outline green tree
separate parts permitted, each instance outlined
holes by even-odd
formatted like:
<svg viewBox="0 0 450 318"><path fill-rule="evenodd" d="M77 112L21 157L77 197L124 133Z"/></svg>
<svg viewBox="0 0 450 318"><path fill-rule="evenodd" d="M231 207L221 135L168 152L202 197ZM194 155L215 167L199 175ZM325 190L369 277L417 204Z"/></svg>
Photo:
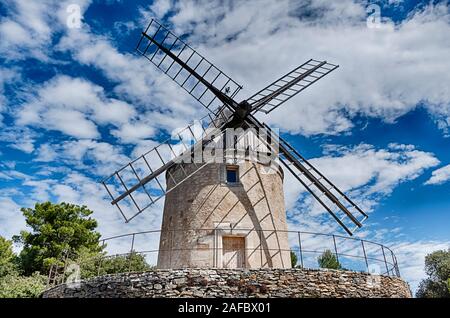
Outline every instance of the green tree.
<svg viewBox="0 0 450 318"><path fill-rule="evenodd" d="M109 274L127 272L141 272L149 270L153 268L146 261L144 255L134 252L126 255L119 255L107 257L103 260L100 273L104 274Z"/></svg>
<svg viewBox="0 0 450 318"><path fill-rule="evenodd" d="M0 298L38 298L45 289L47 277L37 272L30 276L21 276L17 273L10 274L1 278L0 279Z"/></svg>
<svg viewBox="0 0 450 318"><path fill-rule="evenodd" d="M290 253L291 263L291 267L294 268L297 266L298 259L297 256L294 251L291 250Z"/></svg>
<svg viewBox="0 0 450 318"><path fill-rule="evenodd" d="M322 253L322 255L318 257L318 263L320 268L337 269L342 269L341 265L338 260L336 256L330 251L332 250L326 250L326 251Z"/></svg>
<svg viewBox="0 0 450 318"><path fill-rule="evenodd" d="M95 231L97 224L96 220L90 217L93 212L85 206L79 206L67 203L53 204L49 202L37 203L33 209L29 208L22 208L21 210L26 220L26 224L33 230L30 232L22 231L19 236L14 237L15 241L23 244L23 248L19 256L21 268L25 275L30 275L36 271L43 273L47 273L50 266L53 264L61 263L66 255L70 256L75 255L82 249L97 253L101 252L102 248L99 243L100 234Z"/></svg>
<svg viewBox="0 0 450 318"><path fill-rule="evenodd" d="M12 248L12 242L0 236L0 277L5 277L3 276L9 275L17 271L16 260L16 256L13 251Z"/></svg>
<svg viewBox="0 0 450 318"><path fill-rule="evenodd" d="M141 272L151 270L153 267L146 262L144 255L134 252L122 255L106 256L105 252L97 253L92 253L85 249L79 254L79 257L73 262L80 266L80 278L84 279L101 275L112 274L127 272Z"/></svg>
<svg viewBox="0 0 450 318"><path fill-rule="evenodd" d="M426 279L422 280L416 293L416 297L425 298L450 298L450 248L447 251L443 250L436 251L426 256L425 261L425 271L428 277Z"/></svg>

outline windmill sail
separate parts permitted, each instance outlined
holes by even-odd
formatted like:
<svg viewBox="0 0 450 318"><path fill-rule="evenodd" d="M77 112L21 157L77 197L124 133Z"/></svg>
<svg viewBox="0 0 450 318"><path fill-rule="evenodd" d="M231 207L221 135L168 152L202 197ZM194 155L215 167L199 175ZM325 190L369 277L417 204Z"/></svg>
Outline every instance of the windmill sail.
<svg viewBox="0 0 450 318"><path fill-rule="evenodd" d="M117 206L127 222L155 203L167 193L188 179L212 161L204 159L191 163L197 149L202 150L213 142L214 137L222 136L227 128L249 128L264 129L270 138L265 144L271 154L278 153L283 164L312 195L323 208L352 236L352 226L360 227L367 216L358 206L284 140L278 136L267 126L259 122L253 115L257 112L269 113L338 67L328 62L311 59L280 78L245 101L237 103L234 98L242 87L169 30L153 19L141 37L136 50L176 82L210 111L206 119L201 120L201 129L196 131L194 125L190 125L169 140L159 145L123 167L104 180L103 184L112 199L111 203ZM124 211L124 207L134 210L131 214ZM275 139L279 149L275 149L273 143ZM190 163L185 165L186 159Z"/></svg>
<svg viewBox="0 0 450 318"><path fill-rule="evenodd" d="M285 140L278 136L275 137L279 142L279 155L280 159L285 166L294 176L308 191L317 201L337 222L351 236L355 230L361 227L363 223L369 216L364 212L347 196L290 145ZM268 130L271 135L276 134L264 123L264 127Z"/></svg>
<svg viewBox="0 0 450 318"><path fill-rule="evenodd" d="M283 76L252 96L247 100L250 105L252 105L252 113L259 111L265 113L269 113L299 93L311 85L337 68L339 66L327 62L311 59Z"/></svg>
<svg viewBox="0 0 450 318"><path fill-rule="evenodd" d="M160 69L209 110L216 109L224 103L231 102L242 87L242 86L228 76L169 30L155 20L152 20L141 37L136 50Z"/></svg>
<svg viewBox="0 0 450 318"><path fill-rule="evenodd" d="M111 199L111 203L117 207L124 219L128 222L156 202L167 193L175 188L204 167L210 162L203 157L199 160L192 160L192 156L202 151L204 147L216 137L221 134L229 119L224 111L217 110L215 115L209 114L200 120L179 131L170 138L119 169L111 175L103 180L102 182ZM164 174L167 170L168 181L172 186L167 190ZM179 169L172 172L168 169L179 163ZM183 164L184 162L194 163L187 168Z"/></svg>

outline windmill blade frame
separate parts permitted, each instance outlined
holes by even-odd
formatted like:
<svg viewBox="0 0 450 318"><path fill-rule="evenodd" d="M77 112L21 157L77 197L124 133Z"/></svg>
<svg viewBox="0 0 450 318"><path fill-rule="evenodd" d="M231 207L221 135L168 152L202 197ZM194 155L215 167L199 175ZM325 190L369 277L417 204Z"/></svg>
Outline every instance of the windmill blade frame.
<svg viewBox="0 0 450 318"><path fill-rule="evenodd" d="M280 160L283 164L293 175L336 221L348 234L352 236L354 231L358 228L362 227L362 223L368 218L368 215L358 207L355 203L308 161L302 156L288 143L278 135L274 133L272 129L265 124L261 124L255 117L249 115L249 120L250 124L261 128L266 129L271 138L278 141L279 153L283 155L285 158L280 157ZM351 210L363 217L359 221L350 210ZM356 226L351 230L349 223ZM346 217L351 221L346 224ZM340 217L338 215L339 212L344 215ZM270 148L274 146L268 145ZM308 185L307 181L311 182Z"/></svg>
<svg viewBox="0 0 450 318"><path fill-rule="evenodd" d="M209 161L199 163L193 162L197 169L188 172L181 166L184 176L183 178L176 178L167 170L176 164L184 162L191 159L199 148L201 150L214 139L223 133L227 124L230 119L223 110L219 109L214 117L210 112L200 120L189 125L183 129L178 131L174 138L179 142L173 145L173 137L168 139L117 170L112 174L101 181L111 199L111 204L116 206L127 223L155 203L166 194L188 179L195 173L203 168ZM129 218L119 203L125 199L129 199L129 203L136 208L137 212ZM161 184L164 183L157 178L166 171L173 185L169 190ZM136 197L133 193L140 191L146 196L147 202L143 204ZM173 158L169 159L163 155L164 150L160 149L165 146ZM196 136L194 132L194 128L198 128L199 121L202 132L200 136ZM186 146L184 139L196 140L194 145ZM177 154L174 148L177 145L183 145L184 150ZM150 158L157 159L159 163L158 167L153 166ZM158 192L151 191L151 186L146 186L151 183L159 189ZM207 119L205 126L201 124ZM187 135L187 138L183 138L182 135ZM120 191L116 191L118 187Z"/></svg>
<svg viewBox="0 0 450 318"><path fill-rule="evenodd" d="M190 46L156 20L152 19L146 29L142 34L135 50L147 59L168 76L206 108L210 111L217 108L222 104L233 105L233 99L243 87L206 59Z"/></svg>
<svg viewBox="0 0 450 318"><path fill-rule="evenodd" d="M247 99L247 101L252 107L252 114L258 112L269 113L283 104L313 84L339 67L340 66L324 61L320 61L311 59L286 74L256 93Z"/></svg>
<svg viewBox="0 0 450 318"><path fill-rule="evenodd" d="M280 159L288 170L301 182L308 191L343 228L350 236L358 228L362 227L362 224L369 216L364 212L346 195L336 186L310 163L305 159L294 149L290 146L289 150L284 146L279 146L283 153L295 153L295 156L299 158L295 163L292 163L292 159L288 159L293 165L286 164L286 159L280 158ZM354 213L359 213L363 217L359 220L355 216ZM355 226L353 229L350 229L350 222ZM343 212L341 217L337 216L339 212ZM293 167L295 167L299 172L295 173ZM309 184L306 183L304 179L310 180ZM351 219L346 225L346 218ZM302 176L306 177L302 180ZM283 143L286 141L280 141Z"/></svg>

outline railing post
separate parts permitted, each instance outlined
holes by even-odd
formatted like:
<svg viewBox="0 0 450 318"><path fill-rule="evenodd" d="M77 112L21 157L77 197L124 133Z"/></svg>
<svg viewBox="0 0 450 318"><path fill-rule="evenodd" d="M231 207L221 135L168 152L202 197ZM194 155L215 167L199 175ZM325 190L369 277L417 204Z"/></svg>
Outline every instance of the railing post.
<svg viewBox="0 0 450 318"><path fill-rule="evenodd" d="M136 233L133 233L132 238L131 246L130 253L132 252L134 248L135 236Z"/></svg>
<svg viewBox="0 0 450 318"><path fill-rule="evenodd" d="M301 267L304 268L303 259L302 250L301 237L301 233L302 232L298 231L299 248L300 255Z"/></svg>
<svg viewBox="0 0 450 318"><path fill-rule="evenodd" d="M172 261L173 245L173 230L169 230L170 235L170 239L169 242L170 240L169 253L169 267L172 268Z"/></svg>
<svg viewBox="0 0 450 318"><path fill-rule="evenodd" d="M398 266L398 262L396 257L394 254L395 260L395 261L397 268L398 273L398 277L401 277L401 274Z"/></svg>
<svg viewBox="0 0 450 318"><path fill-rule="evenodd" d="M400 274L398 266L397 260L392 250L389 252L391 252L391 256L394 266L394 267L396 274L397 277L400 277Z"/></svg>
<svg viewBox="0 0 450 318"><path fill-rule="evenodd" d="M132 237L131 248L128 256L129 260L129 266L128 271L131 272L132 259L134 246L135 237L135 233L133 233Z"/></svg>
<svg viewBox="0 0 450 318"><path fill-rule="evenodd" d="M216 262L216 228L214 228L213 231L213 241L212 252L212 256L213 266L214 268L217 267Z"/></svg>
<svg viewBox="0 0 450 318"><path fill-rule="evenodd" d="M101 275L100 274L101 265L103 261L103 257L100 256L99 263L98 262L97 276ZM105 245L105 240L103 240L102 243L102 250L104 249ZM94 259L95 261L95 258Z"/></svg>
<svg viewBox="0 0 450 318"><path fill-rule="evenodd" d="M387 262L384 250L384 246L382 245L381 244L382 250L382 251L384 259L386 269L388 277L390 274L390 273Z"/></svg>
<svg viewBox="0 0 450 318"><path fill-rule="evenodd" d="M361 239L362 248L363 252L366 265L367 269L368 274L369 272L369 266L367 257L364 244L364 241Z"/></svg>
<svg viewBox="0 0 450 318"><path fill-rule="evenodd" d="M339 264L339 260L337 247L335 237L335 235L332 235L333 239L334 246L335 250L336 259Z"/></svg>
<svg viewBox="0 0 450 318"><path fill-rule="evenodd" d="M52 274L53 272L54 265L53 263L50 267L49 274L48 273L48 278L46 288L48 289L50 287ZM53 283L52 286L53 288Z"/></svg>
<svg viewBox="0 0 450 318"><path fill-rule="evenodd" d="M215 242L214 243L214 249L215 265L218 269L220 267L219 262L219 247L218 236L219 236L217 228L215 228L214 231L215 234L214 235Z"/></svg>
<svg viewBox="0 0 450 318"><path fill-rule="evenodd" d="M97 276L100 276L101 262L102 264L103 259L100 255L99 258L97 272ZM95 258L94 259L95 261Z"/></svg>
<svg viewBox="0 0 450 318"><path fill-rule="evenodd" d="M63 284L65 280L65 276L67 267L68 256L68 252L65 253L64 262L63 260L64 264L62 270L62 274L60 279L59 284Z"/></svg>
<svg viewBox="0 0 450 318"><path fill-rule="evenodd" d="M262 234L260 230L257 230L257 231L259 234L259 242L260 258L260 266L262 269L263 265L263 258L262 241Z"/></svg>

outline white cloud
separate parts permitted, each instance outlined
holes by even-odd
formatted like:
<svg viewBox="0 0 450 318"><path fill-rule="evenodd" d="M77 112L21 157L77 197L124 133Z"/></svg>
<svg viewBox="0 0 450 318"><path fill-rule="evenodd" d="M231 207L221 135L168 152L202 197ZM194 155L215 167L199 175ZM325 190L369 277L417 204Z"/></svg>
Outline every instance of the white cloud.
<svg viewBox="0 0 450 318"><path fill-rule="evenodd" d="M373 205L373 200L378 196L389 195L396 186L403 182L415 179L427 169L436 166L439 162L432 153L424 152L416 149L411 145L404 145L392 144L386 149L377 149L370 145L362 144L355 147L327 147L328 155L308 160L312 164L344 192L353 194L357 202L362 202L370 209ZM286 172L286 204L288 208L293 208L300 194L305 191L302 187L290 174Z"/></svg>
<svg viewBox="0 0 450 318"><path fill-rule="evenodd" d="M47 144L41 144L37 150L37 155L35 159L33 160L40 162L50 162L54 161L57 157L57 154L51 145Z"/></svg>
<svg viewBox="0 0 450 318"><path fill-rule="evenodd" d="M124 230L124 221L118 210L110 204L107 194L101 184L82 174L74 172L67 175L67 177L58 184L51 188L58 202L64 201L76 204L88 206L94 212L93 216L98 222L98 228L103 237L111 236L136 231L141 231L151 229L159 229L162 217L162 201L144 212L140 217L140 221L128 223ZM111 249L112 252L117 253L117 250Z"/></svg>
<svg viewBox="0 0 450 318"><path fill-rule="evenodd" d="M450 16L446 4L427 7L425 11L417 12L397 25L386 22L378 29L367 29L365 3L348 0L336 2L318 0L305 2L304 1L239 1L224 3L220 1L179 1L174 4L175 13L169 19L178 34L191 33L188 40L204 54L245 86L243 97L247 96L295 66L312 57L340 64L339 69L271 114L268 118L272 124L278 125L292 132L306 134L328 133L333 134L348 130L352 127L351 117L357 114L381 118L387 122L391 122L423 103L442 129L446 129L449 119L450 90L447 84L450 80L450 43L447 39L450 32ZM153 10L163 16L167 10ZM161 2L163 9L166 2Z"/></svg>
<svg viewBox="0 0 450 318"><path fill-rule="evenodd" d="M2 165L0 165L0 168L2 168L2 170L0 170L0 179L9 180L15 180L13 179L22 180L28 180L32 177L13 168L6 167L2 167Z"/></svg>
<svg viewBox="0 0 450 318"><path fill-rule="evenodd" d="M29 56L41 59L46 59L46 55L42 52L46 50L46 46L51 40L52 31L48 24L50 12L46 11L49 1L43 1L30 3L26 1L6 1L5 4L8 7L9 15L0 20L0 32L2 39L0 46L0 51L3 57L15 59L20 59Z"/></svg>
<svg viewBox="0 0 450 318"><path fill-rule="evenodd" d="M150 123L140 122L131 122L126 124L122 125L120 129L112 131L112 135L118 138L123 142L128 143L134 143L140 140L144 140L150 137L154 136L156 130L152 127Z"/></svg>
<svg viewBox="0 0 450 318"><path fill-rule="evenodd" d="M171 9L173 5L173 1L169 0L155 0L149 8L152 12L161 17L166 15ZM142 10L142 14L146 14L146 11ZM144 21L144 23L149 23L148 21Z"/></svg>
<svg viewBox="0 0 450 318"><path fill-rule="evenodd" d="M19 234L20 230L25 229L25 223L24 219L20 210L20 206L9 197L0 197L0 217L1 231L1 235L10 240L12 236Z"/></svg>
<svg viewBox="0 0 450 318"><path fill-rule="evenodd" d="M8 103L5 94L5 88L8 84L12 84L13 83L19 78L19 74L15 68L8 68L0 67L0 123L1 125L2 117L2 113L6 111Z"/></svg>
<svg viewBox="0 0 450 318"><path fill-rule="evenodd" d="M136 111L133 106L129 104L119 100L115 99L109 99L107 103L103 109L99 108L95 109L95 115L94 119L97 123L102 124L113 124L117 126L127 123L136 116Z"/></svg>
<svg viewBox="0 0 450 318"><path fill-rule="evenodd" d="M195 100L143 58L121 53L105 38L91 33L88 27L78 30L73 30L61 40L58 49L71 52L78 62L92 66L102 71L109 80L116 84L114 91L122 98L131 100L138 110L138 115L134 113L132 119L112 130L111 134L117 138L123 143L142 144L155 136L159 128L170 132L184 126L193 119L203 113L202 107ZM124 118L120 113L118 118Z"/></svg>
<svg viewBox="0 0 450 318"><path fill-rule="evenodd" d="M105 125L106 124L120 125L129 121L135 114L134 108L130 105L124 102L114 99L105 97L103 88L86 80L62 75L59 75L35 88L36 92L35 96L29 98L28 102L23 105L17 114L17 123L20 125L32 125L50 130L56 130L73 137L82 138L99 138L99 134L96 123Z"/></svg>
<svg viewBox="0 0 450 318"><path fill-rule="evenodd" d="M56 202L64 202L81 205L85 205L94 212L93 216L98 222L98 230L104 238L128 232L156 229L160 227L162 216L162 200L154 206L146 210L140 217L140 221L127 224L124 230L124 221L117 209L110 204L109 199L102 185L98 182L87 176L73 171L66 174L66 177L62 179L28 179L22 183L27 187L27 193L17 192L13 194L18 200L21 200L21 205L17 204L15 201L6 195L11 195L6 191L2 191L3 196L0 197L0 235L9 238L26 229L25 220L20 210L21 206L28 207L34 207L35 202L43 202L49 200ZM129 248L129 241L125 242L117 240L108 245L108 250L112 253L117 253L123 244L127 244L125 248ZM148 248L149 244L154 244L159 241L153 242L141 242Z"/></svg>
<svg viewBox="0 0 450 318"><path fill-rule="evenodd" d="M67 202L71 203L74 202L78 202L80 201L79 194L71 187L67 185L61 184L57 184L52 188L53 194L57 197L59 202Z"/></svg>
<svg viewBox="0 0 450 318"><path fill-rule="evenodd" d="M73 141L65 141L60 143L46 144L42 144L38 150L36 161L47 162L51 162L55 165L54 168L63 168L67 166L82 171L88 171L92 174L102 177L109 175L118 168L128 162L130 158L124 154L121 147L105 142L99 142L94 140L85 139Z"/></svg>
<svg viewBox="0 0 450 318"><path fill-rule="evenodd" d="M414 179L421 175L425 170L437 165L439 161L430 153L420 151L409 145L392 144L386 149L377 149L372 146L363 144L352 148L348 147L328 146L326 156L309 160L312 164L353 200L364 212L369 213L400 184ZM339 233L346 234L340 226L326 211L300 184L290 173L286 172L284 186L288 223L289 230L295 230L334 234ZM370 217L362 229L353 232L357 237L367 239L384 244L394 238L398 241L402 239L403 233L398 233L399 229L378 229L377 224L370 222ZM351 229L355 226L345 217L342 221ZM361 220L361 215L354 213L356 218ZM391 247L396 244L386 244Z"/></svg>
<svg viewBox="0 0 450 318"><path fill-rule="evenodd" d="M19 0L5 0L3 5L6 10L6 16L0 19L0 37L2 40L0 43L0 52L3 58L10 60L20 60L28 58L35 58L42 61L52 61L51 55L52 41L53 37L67 28L66 23L69 14L66 10L69 4L75 4L80 5L81 15L91 2L90 0L69 0L65 1L49 0L31 1Z"/></svg>
<svg viewBox="0 0 450 318"><path fill-rule="evenodd" d="M450 165L446 165L446 166L440 168L432 172L432 177L431 175L430 179L425 182L426 185L437 185L442 184L450 180Z"/></svg>
<svg viewBox="0 0 450 318"><path fill-rule="evenodd" d="M148 118L146 123L151 119L151 126L171 130L185 124L196 117L202 109L201 105L169 79L165 76L143 57L138 57L129 53L120 53L108 38L93 33L88 25L84 25L81 29L70 30L66 35L62 37L56 49L65 52L70 52L75 60L82 64L92 66L99 70L114 84L114 92L123 99L129 101L138 106L142 117Z"/></svg>
<svg viewBox="0 0 450 318"><path fill-rule="evenodd" d="M394 253L397 257L401 276L410 284L412 290L416 291L421 280L427 277L427 276L424 270L425 262L425 256L433 251L442 250L447 250L450 246L450 241L428 241L423 240L419 241L393 241L388 243L392 248Z"/></svg>
<svg viewBox="0 0 450 318"><path fill-rule="evenodd" d="M9 144L10 147L20 150L26 153L30 153L33 152L34 148L35 139L37 135L34 131L26 127L21 127L13 126L11 127L3 127L0 131L0 141L3 141Z"/></svg>
<svg viewBox="0 0 450 318"><path fill-rule="evenodd" d="M45 124L50 123L47 128L58 130L67 135L79 138L98 138L100 135L95 124L91 121L88 120L82 112L74 110L62 109L51 109L47 111L44 116L43 114L41 120L47 119L49 122L39 122Z"/></svg>
<svg viewBox="0 0 450 318"><path fill-rule="evenodd" d="M27 189L26 196L24 197L23 204L28 207L32 207L37 202L43 202L51 200L51 186L57 183L57 181L49 178L47 179L36 179L26 180L21 184ZM27 190L31 189L30 191Z"/></svg>

